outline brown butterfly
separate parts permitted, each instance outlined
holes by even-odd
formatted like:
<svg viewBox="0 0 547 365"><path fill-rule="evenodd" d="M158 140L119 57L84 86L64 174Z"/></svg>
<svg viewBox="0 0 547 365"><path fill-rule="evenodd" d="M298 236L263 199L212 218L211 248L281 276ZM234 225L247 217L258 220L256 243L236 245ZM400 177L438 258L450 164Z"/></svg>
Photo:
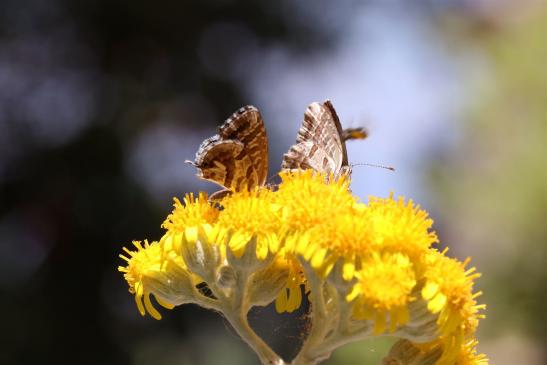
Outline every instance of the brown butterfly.
<svg viewBox="0 0 547 365"><path fill-rule="evenodd" d="M249 105L237 111L222 124L218 134L203 141L196 154L195 161L186 161L198 169L197 177L220 184L224 189L212 195L211 199L217 199L231 192L249 190L266 185L268 166L268 142L263 120L257 108ZM364 139L369 134L362 128L342 129L339 119L330 101L321 104L316 102L309 105L305 113L303 122L298 134L296 142L283 157L282 169L313 169L317 171L329 173L339 176L350 171L345 144L346 139Z"/></svg>
<svg viewBox="0 0 547 365"><path fill-rule="evenodd" d="M304 115L304 120L297 136L296 142L283 157L282 169L293 170L313 169L313 170L331 174L337 177L343 174L348 174L352 171L348 163L345 141L349 139L361 139L366 138L368 134L364 128L355 128L343 130L338 116L331 102L327 100L322 104L315 102L309 105Z"/></svg>

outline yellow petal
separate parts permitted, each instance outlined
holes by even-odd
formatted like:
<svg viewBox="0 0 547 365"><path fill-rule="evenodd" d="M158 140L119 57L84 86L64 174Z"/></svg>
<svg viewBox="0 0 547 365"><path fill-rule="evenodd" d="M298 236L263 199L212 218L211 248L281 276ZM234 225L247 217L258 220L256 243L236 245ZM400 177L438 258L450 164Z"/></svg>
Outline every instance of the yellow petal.
<svg viewBox="0 0 547 365"><path fill-rule="evenodd" d="M365 319L372 319L374 317L375 311L370 307L369 306L365 306L363 309L363 315Z"/></svg>
<svg viewBox="0 0 547 365"><path fill-rule="evenodd" d="M150 300L150 296L149 294L145 294L144 297L144 304L146 309L149 313L154 319L159 320L162 318L160 313L154 308Z"/></svg>
<svg viewBox="0 0 547 365"><path fill-rule="evenodd" d="M346 301L350 302L351 301L353 300L359 295L360 291L357 285L355 285L350 292L346 297Z"/></svg>
<svg viewBox="0 0 547 365"><path fill-rule="evenodd" d="M376 313L375 323L374 328L374 334L378 335L383 333L385 331L386 327L386 314L382 311Z"/></svg>
<svg viewBox="0 0 547 365"><path fill-rule="evenodd" d="M296 248L296 239L295 235L290 235L285 239L285 243L284 247L287 252L294 252Z"/></svg>
<svg viewBox="0 0 547 365"><path fill-rule="evenodd" d="M186 227L185 232L185 237L187 241L192 242L196 242L198 238L198 227L194 226L190 227Z"/></svg>
<svg viewBox="0 0 547 365"><path fill-rule="evenodd" d="M428 308L432 313L436 313L440 311L445 305L447 301L447 297L443 294L439 293L433 297L429 302L428 304Z"/></svg>
<svg viewBox="0 0 547 365"><path fill-rule="evenodd" d="M389 322L390 320L389 332L392 333L397 329L398 323L398 317L397 310L395 309L391 309L393 310L389 311Z"/></svg>
<svg viewBox="0 0 547 365"><path fill-rule="evenodd" d="M308 250L310 245L309 242L309 236L306 234L302 234L298 239L296 250L297 253L303 254Z"/></svg>
<svg viewBox="0 0 547 365"><path fill-rule="evenodd" d="M257 258L261 260L264 260L267 256L269 251L268 250L268 244L266 240L264 239L260 239L262 240L257 240Z"/></svg>
<svg viewBox="0 0 547 365"><path fill-rule="evenodd" d="M269 249L272 253L276 253L279 249L280 245L280 241L277 236L278 235L273 234L269 234L267 238Z"/></svg>
<svg viewBox="0 0 547 365"><path fill-rule="evenodd" d="M142 302L142 295L135 295L135 300L138 310L142 317L143 316L147 313L146 312Z"/></svg>
<svg viewBox="0 0 547 365"><path fill-rule="evenodd" d="M277 312L280 313L285 312L287 305L287 289L285 288L281 290L281 291L277 297L275 303L275 307Z"/></svg>
<svg viewBox="0 0 547 365"><path fill-rule="evenodd" d="M157 296L155 296L156 301L163 307L167 309L173 309L174 307L174 305L165 301L164 300Z"/></svg>
<svg viewBox="0 0 547 365"><path fill-rule="evenodd" d="M323 263L327 250L325 249L319 249L314 252L311 261L311 266L315 268L320 268Z"/></svg>
<svg viewBox="0 0 547 365"><path fill-rule="evenodd" d="M424 287L422 290L422 297L427 300L431 299L434 295L436 295L439 289L439 288L438 284L430 282L428 282Z"/></svg>
<svg viewBox="0 0 547 365"><path fill-rule="evenodd" d="M306 247L301 251L299 251L303 256L306 261L310 261L313 255L316 253L320 246L314 242L312 243L308 243Z"/></svg>
<svg viewBox="0 0 547 365"><path fill-rule="evenodd" d="M410 315L407 307L401 307L397 312L397 321L400 325L404 325L409 322L410 316Z"/></svg>
<svg viewBox="0 0 547 365"><path fill-rule="evenodd" d="M213 240L217 237L214 237L215 230L214 229L212 225L207 223L208 224L203 224L202 227L206 236L208 240Z"/></svg>
<svg viewBox="0 0 547 365"><path fill-rule="evenodd" d="M343 279L347 281L351 280L353 278L355 270L355 267L354 262L345 262L343 265Z"/></svg>
<svg viewBox="0 0 547 365"><path fill-rule="evenodd" d="M286 311L290 313L299 308L302 300L302 295L300 286L299 285L289 289L289 297L288 299Z"/></svg>
<svg viewBox="0 0 547 365"><path fill-rule="evenodd" d="M249 234L241 232L235 232L232 236L229 243L229 247L233 250L235 255L239 257L243 254L243 249L247 244L251 238Z"/></svg>

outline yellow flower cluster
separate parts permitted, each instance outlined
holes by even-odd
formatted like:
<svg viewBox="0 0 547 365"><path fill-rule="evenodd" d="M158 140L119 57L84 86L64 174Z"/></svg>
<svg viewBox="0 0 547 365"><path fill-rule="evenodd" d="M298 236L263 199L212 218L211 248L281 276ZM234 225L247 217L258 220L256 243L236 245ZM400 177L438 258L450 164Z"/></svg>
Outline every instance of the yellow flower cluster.
<svg viewBox="0 0 547 365"><path fill-rule="evenodd" d="M302 265L309 265L319 280L328 280L337 275L345 285L339 285L339 294L351 309L351 321L371 321L374 334L394 333L413 320L408 306L415 301L425 301L429 312L436 316L437 338L430 346L442 346L442 354L437 364L487 364L484 356L475 354L474 334L484 306L477 305L476 299L481 293L473 293L473 281L480 275L465 267L469 261L460 262L430 246L439 241L431 229L432 221L424 210L403 198L370 198L368 203L361 202L349 191L349 179L322 175L309 171L280 173L282 180L276 191L266 189L230 194L215 205L209 202L206 194L187 195L183 204L176 198L173 211L163 223L166 232L161 241L143 245L136 243L137 252L127 251L127 267L121 267L141 314L147 311L155 318L161 318L150 302L149 294L154 294L159 304L168 307L194 301L204 283L215 289L215 279L219 287L229 287L230 279L228 267L239 260L253 270L262 264L270 265L267 274L255 275L261 279L251 280L254 285L275 288L274 298L278 312L292 311L300 307L303 293L310 290ZM207 294L210 299L222 294L218 290ZM271 284L267 280L283 280L282 286ZM173 286L176 280L183 280L185 285ZM276 270L283 271L283 275L272 275Z"/></svg>
<svg viewBox="0 0 547 365"><path fill-rule="evenodd" d="M124 249L128 256L120 255L121 258L128 262L127 267L119 267L119 271L124 273L124 277L128 283L130 293L134 294L138 310L144 316L147 310L155 319L161 319L161 315L153 306L150 300L150 294L155 294L157 302L165 308L172 309L175 305L163 299L162 296L151 292L150 287L147 283L153 280L154 277L166 270L168 264L174 261L168 260L164 257L164 252L161 247L156 241L150 244L146 241L142 244L138 241L134 241L133 244L137 249L137 251L131 251L125 248Z"/></svg>
<svg viewBox="0 0 547 365"><path fill-rule="evenodd" d="M465 269L471 259L461 262L445 256L446 250L441 253L437 251L428 252L423 264L423 275L425 282L421 292L423 298L428 301L428 309L433 313L440 313L437 322L445 350L439 364L451 364L458 355L458 350L472 339L480 319L485 317L478 311L485 309L485 305L478 305L475 299L483 293L479 292L472 293L473 280L480 277L475 268Z"/></svg>

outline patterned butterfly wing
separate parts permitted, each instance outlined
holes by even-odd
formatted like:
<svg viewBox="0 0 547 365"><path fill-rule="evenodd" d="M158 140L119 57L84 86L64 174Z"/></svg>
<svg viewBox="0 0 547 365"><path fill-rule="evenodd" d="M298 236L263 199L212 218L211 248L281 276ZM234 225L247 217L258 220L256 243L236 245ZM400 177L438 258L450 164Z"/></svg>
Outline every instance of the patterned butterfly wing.
<svg viewBox="0 0 547 365"><path fill-rule="evenodd" d="M342 136L343 132L339 119L334 108L329 100L321 104L315 102L309 105L305 113L303 122L298 134L296 142L283 157L282 169L313 169L317 171L340 175L343 169L349 168L345 143Z"/></svg>
<svg viewBox="0 0 547 365"><path fill-rule="evenodd" d="M257 185L262 186L266 183L268 172L268 143L267 136L263 120L257 108L253 106L247 106L241 108L220 127L219 134L223 139L232 139L240 141L243 145L243 149L240 153L240 157L247 156L250 158L251 165L258 178Z"/></svg>
<svg viewBox="0 0 547 365"><path fill-rule="evenodd" d="M266 183L268 160L268 148L266 132L263 121L257 109L252 106L247 106L240 109L227 119L219 129L219 134L205 140L201 145L196 154L195 162L189 162L198 169L197 177L214 182L231 191L251 190L258 186L262 186Z"/></svg>

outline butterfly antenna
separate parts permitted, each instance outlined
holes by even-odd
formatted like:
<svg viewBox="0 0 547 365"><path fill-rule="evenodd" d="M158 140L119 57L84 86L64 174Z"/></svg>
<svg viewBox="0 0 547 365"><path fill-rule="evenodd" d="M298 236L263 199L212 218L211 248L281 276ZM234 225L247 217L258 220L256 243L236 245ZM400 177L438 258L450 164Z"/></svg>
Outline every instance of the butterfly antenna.
<svg viewBox="0 0 547 365"><path fill-rule="evenodd" d="M357 164L352 164L352 168L354 166L366 166L379 168L386 169L392 171L396 171L394 167L390 166L376 164L366 163L355 163Z"/></svg>

